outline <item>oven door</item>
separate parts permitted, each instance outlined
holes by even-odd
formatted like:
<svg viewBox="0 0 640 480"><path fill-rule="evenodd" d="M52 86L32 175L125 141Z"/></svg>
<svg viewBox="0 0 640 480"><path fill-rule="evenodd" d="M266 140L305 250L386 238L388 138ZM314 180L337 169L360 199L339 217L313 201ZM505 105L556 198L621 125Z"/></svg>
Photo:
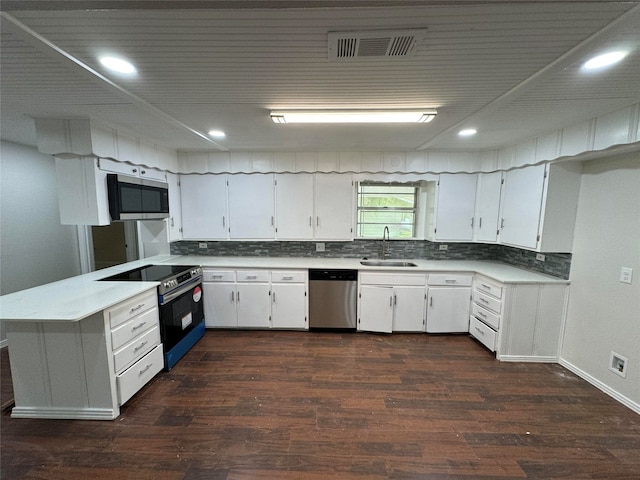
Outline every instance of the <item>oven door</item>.
<svg viewBox="0 0 640 480"><path fill-rule="evenodd" d="M161 334L165 351L170 350L174 346L192 330L196 326L203 321L204 317L201 281L201 277L198 280L160 297L160 316Z"/></svg>

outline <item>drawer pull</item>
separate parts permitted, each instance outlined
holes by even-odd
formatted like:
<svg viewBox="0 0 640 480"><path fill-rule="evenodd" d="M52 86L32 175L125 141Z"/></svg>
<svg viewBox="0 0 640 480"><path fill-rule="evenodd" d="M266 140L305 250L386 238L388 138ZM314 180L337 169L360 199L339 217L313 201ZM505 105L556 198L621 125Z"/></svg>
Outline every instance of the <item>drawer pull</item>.
<svg viewBox="0 0 640 480"><path fill-rule="evenodd" d="M282 280L293 280L293 276L284 276L283 275Z"/></svg>
<svg viewBox="0 0 640 480"><path fill-rule="evenodd" d="M145 347L148 343L148 341L144 341L138 346L134 349L134 353Z"/></svg>
<svg viewBox="0 0 640 480"><path fill-rule="evenodd" d="M481 286L487 289L491 290L492 287L489 285L482 283L481 282Z"/></svg>
<svg viewBox="0 0 640 480"><path fill-rule="evenodd" d="M130 309L130 313L132 313L138 310L139 310L145 306L145 305L143 302L142 304L138 304L137 306Z"/></svg>
<svg viewBox="0 0 640 480"><path fill-rule="evenodd" d="M211 279L212 278L217 279L222 279L223 277L223 275L212 275Z"/></svg>
<svg viewBox="0 0 640 480"><path fill-rule="evenodd" d="M485 317L486 319L486 314L482 312L478 311L480 312L477 312L478 315L482 317Z"/></svg>
<svg viewBox="0 0 640 480"><path fill-rule="evenodd" d="M475 327L475 330L482 335L485 335L485 332L479 328L477 327Z"/></svg>
<svg viewBox="0 0 640 480"><path fill-rule="evenodd" d="M141 322L138 324L132 327L132 331L134 331L134 332L138 329L143 327L148 322L144 321L146 322Z"/></svg>
<svg viewBox="0 0 640 480"><path fill-rule="evenodd" d="M150 364L147 364L144 368L139 371L139 375L142 375L147 371L154 365Z"/></svg>
<svg viewBox="0 0 640 480"><path fill-rule="evenodd" d="M445 279L445 283L452 284L458 283L457 282L457 280L453 279Z"/></svg>
<svg viewBox="0 0 640 480"><path fill-rule="evenodd" d="M246 279L257 279L257 275L248 275L247 274Z"/></svg>
<svg viewBox="0 0 640 480"><path fill-rule="evenodd" d="M487 304L491 303L489 301L485 299L480 297L479 300L486 304Z"/></svg>

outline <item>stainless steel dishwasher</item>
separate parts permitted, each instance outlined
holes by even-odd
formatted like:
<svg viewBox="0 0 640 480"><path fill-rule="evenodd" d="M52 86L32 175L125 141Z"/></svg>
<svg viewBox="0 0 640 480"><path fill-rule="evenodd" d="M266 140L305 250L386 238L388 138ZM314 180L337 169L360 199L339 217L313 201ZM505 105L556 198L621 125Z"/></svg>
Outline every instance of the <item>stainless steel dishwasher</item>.
<svg viewBox="0 0 640 480"><path fill-rule="evenodd" d="M356 331L357 282L357 270L349 270L341 269L335 270L309 269L309 329L338 329Z"/></svg>

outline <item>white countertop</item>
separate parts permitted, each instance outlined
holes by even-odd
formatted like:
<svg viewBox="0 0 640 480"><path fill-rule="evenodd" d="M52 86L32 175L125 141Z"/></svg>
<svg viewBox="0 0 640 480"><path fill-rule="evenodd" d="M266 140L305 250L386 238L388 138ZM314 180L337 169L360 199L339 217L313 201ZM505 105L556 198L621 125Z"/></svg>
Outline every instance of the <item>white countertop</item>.
<svg viewBox="0 0 640 480"><path fill-rule="evenodd" d="M176 265L200 265L204 267L269 269L355 269L363 271L414 272L459 272L478 273L504 283L569 283L569 281L525 270L497 262L452 260L426 260L402 259L416 263L417 267L367 267L360 264L360 259L350 258L264 257L230 257L158 255L40 286L0 297L0 321L78 321L82 319L157 286L159 282L119 282L97 281L103 278L141 266L160 263Z"/></svg>

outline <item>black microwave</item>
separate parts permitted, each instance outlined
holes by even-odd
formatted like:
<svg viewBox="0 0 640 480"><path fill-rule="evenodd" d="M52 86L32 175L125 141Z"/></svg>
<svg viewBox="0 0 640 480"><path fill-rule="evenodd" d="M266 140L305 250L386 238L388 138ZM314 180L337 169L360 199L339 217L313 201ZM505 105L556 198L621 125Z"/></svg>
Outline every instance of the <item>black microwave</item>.
<svg viewBox="0 0 640 480"><path fill-rule="evenodd" d="M138 220L161 219L169 217L168 184L143 178L112 174L107 174L107 185L109 209L112 220Z"/></svg>

